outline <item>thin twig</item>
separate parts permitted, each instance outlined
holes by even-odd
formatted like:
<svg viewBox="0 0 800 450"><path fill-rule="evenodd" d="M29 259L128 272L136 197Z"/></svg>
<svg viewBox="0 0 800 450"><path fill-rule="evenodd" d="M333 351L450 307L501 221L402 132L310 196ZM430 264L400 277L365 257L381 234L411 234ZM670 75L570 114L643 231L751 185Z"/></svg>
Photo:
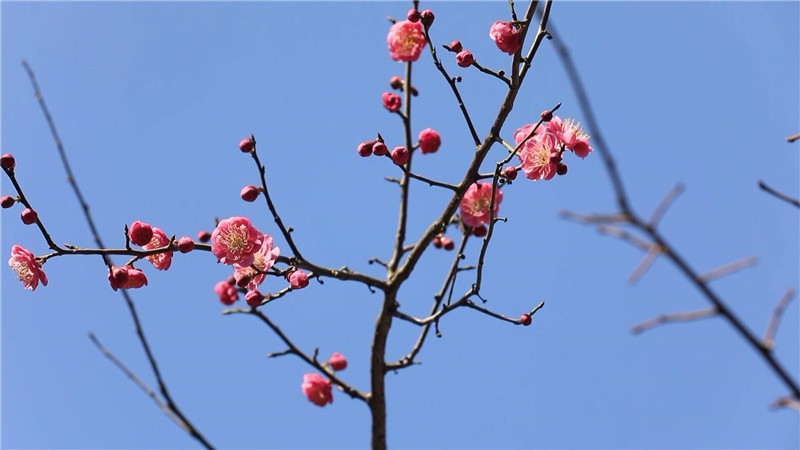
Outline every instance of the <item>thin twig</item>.
<svg viewBox="0 0 800 450"><path fill-rule="evenodd" d="M699 275L697 277L705 283L737 271L754 266L757 262L757 257L748 257L724 265Z"/></svg>
<svg viewBox="0 0 800 450"><path fill-rule="evenodd" d="M774 339L776 332L784 311L788 304L792 299L796 293L791 289L787 289L787 290L777 304L774 310L762 341L764 347L768 349L772 349L774 345Z"/></svg>
<svg viewBox="0 0 800 450"><path fill-rule="evenodd" d="M684 322L702 319L714 316L718 314L718 311L714 308L708 308L706 309L666 314L660 315L648 320L635 325L631 329L631 333L638 334L663 324L675 322Z"/></svg>
<svg viewBox="0 0 800 450"><path fill-rule="evenodd" d="M791 397L786 396L776 399L771 405L772 409L777 409L783 407L794 410L800 412L800 401Z"/></svg>
<svg viewBox="0 0 800 450"><path fill-rule="evenodd" d="M800 201L794 198L788 196L766 185L763 181L759 181L758 185L761 189L774 196L793 205L798 208L800 208Z"/></svg>
<svg viewBox="0 0 800 450"><path fill-rule="evenodd" d="M649 226L653 227L657 226L666 211L674 201L684 190L684 185L681 183L677 183L666 195L655 209L648 222Z"/></svg>
<svg viewBox="0 0 800 450"><path fill-rule="evenodd" d="M797 134L791 135L786 137L787 142L791 143L800 139L800 133L795 133Z"/></svg>
<svg viewBox="0 0 800 450"><path fill-rule="evenodd" d="M629 276L628 283L633 284L637 283L640 278L644 275L663 251L659 246L654 244L650 248L636 267Z"/></svg>

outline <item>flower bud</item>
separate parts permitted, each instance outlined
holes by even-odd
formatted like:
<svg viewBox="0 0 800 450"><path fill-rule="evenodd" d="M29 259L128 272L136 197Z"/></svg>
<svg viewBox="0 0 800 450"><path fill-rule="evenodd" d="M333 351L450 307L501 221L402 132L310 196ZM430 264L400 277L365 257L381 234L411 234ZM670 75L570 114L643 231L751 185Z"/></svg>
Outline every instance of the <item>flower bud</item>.
<svg viewBox="0 0 800 450"><path fill-rule="evenodd" d="M361 142L357 147L357 151L360 156L365 157L371 156L373 152L374 141L367 141L365 142Z"/></svg>
<svg viewBox="0 0 800 450"><path fill-rule="evenodd" d="M467 50L463 50L456 55L455 59L458 66L463 67L469 67L474 62L474 58L471 52Z"/></svg>
<svg viewBox="0 0 800 450"><path fill-rule="evenodd" d="M245 138L240 141L238 145L241 151L245 153L247 153L253 151L254 147L254 145L253 141L249 138Z"/></svg>
<svg viewBox="0 0 800 450"><path fill-rule="evenodd" d="M418 22L420 19L420 14L418 10L413 8L408 10L407 15L407 20L413 23Z"/></svg>
<svg viewBox="0 0 800 450"><path fill-rule="evenodd" d="M440 233L433 238L432 243L435 248L441 248L442 246L442 236Z"/></svg>
<svg viewBox="0 0 800 450"><path fill-rule="evenodd" d="M110 270L110 279L113 289L115 285L120 288L127 282L129 277L126 269L117 266L113 266Z"/></svg>
<svg viewBox="0 0 800 450"><path fill-rule="evenodd" d="M301 289L309 285L309 283L307 274L301 270L296 270L288 274L287 279L289 282L292 289Z"/></svg>
<svg viewBox="0 0 800 450"><path fill-rule="evenodd" d="M134 245L143 246L149 243L153 237L153 232L152 228L149 224L139 221L134 221L129 228L128 233L128 238Z"/></svg>
<svg viewBox="0 0 800 450"><path fill-rule="evenodd" d="M403 85L403 81L400 77L395 75L391 77L389 83L392 88L398 90L396 89L401 89Z"/></svg>
<svg viewBox="0 0 800 450"><path fill-rule="evenodd" d="M420 20L422 23L426 28L431 26L431 25L434 21L435 17L432 11L428 9L421 11L420 14Z"/></svg>
<svg viewBox="0 0 800 450"><path fill-rule="evenodd" d="M445 250L450 251L454 249L454 243L452 239L447 237L442 237L441 240L442 245Z"/></svg>
<svg viewBox="0 0 800 450"><path fill-rule="evenodd" d="M398 165L402 165L407 163L409 159L409 152L405 147L399 146L393 149L390 156L393 162Z"/></svg>
<svg viewBox="0 0 800 450"><path fill-rule="evenodd" d="M21 213L21 219L24 224L28 225L32 224L36 222L38 217L37 213L31 208L25 208Z"/></svg>
<svg viewBox="0 0 800 450"><path fill-rule="evenodd" d="M513 180L515 179L517 175L517 171L516 167L512 166L508 166L504 168L502 173L504 177L508 179L509 180Z"/></svg>
<svg viewBox="0 0 800 450"><path fill-rule="evenodd" d="M189 236L184 236L177 240L177 246L178 250L182 253L187 253L193 250L195 243Z"/></svg>
<svg viewBox="0 0 800 450"><path fill-rule="evenodd" d="M14 157L9 153L7 153L2 155L2 157L0 157L0 165L4 169L10 170L14 169L15 165L16 165Z"/></svg>
<svg viewBox="0 0 800 450"><path fill-rule="evenodd" d="M478 227L474 227L472 230L472 234L476 237L480 238L486 236L487 232L487 228L482 225Z"/></svg>
<svg viewBox="0 0 800 450"><path fill-rule="evenodd" d="M197 233L197 238L201 243L205 243L209 241L211 238L211 233L205 230L202 230Z"/></svg>
<svg viewBox="0 0 800 450"><path fill-rule="evenodd" d="M541 117L544 122L548 122L553 119L552 118L553 116L551 111L549 110L543 110L541 113Z"/></svg>
<svg viewBox="0 0 800 450"><path fill-rule="evenodd" d="M261 190L253 185L247 185L242 188L240 192L240 196L243 200L248 202L252 202L256 200Z"/></svg>
<svg viewBox="0 0 800 450"><path fill-rule="evenodd" d="M382 95L382 102L384 107L391 112L395 112L399 110L401 106L401 98L396 94L389 92L384 92Z"/></svg>
<svg viewBox="0 0 800 450"><path fill-rule="evenodd" d="M566 164L561 162L559 162L557 166L557 174L560 175L564 175L567 173L568 169Z"/></svg>
<svg viewBox="0 0 800 450"><path fill-rule="evenodd" d="M214 286L214 290L218 297L220 302L228 306L233 304L238 298L238 293L232 284L227 281L220 281Z"/></svg>
<svg viewBox="0 0 800 450"><path fill-rule="evenodd" d="M441 139L439 134L434 129L428 128L421 131L418 136L419 146L420 149L423 154L432 153L437 151L441 144Z"/></svg>
<svg viewBox="0 0 800 450"><path fill-rule="evenodd" d="M383 156L387 154L388 154L388 149L384 142L378 141L376 141L373 145L372 150L373 154L377 156Z"/></svg>
<svg viewBox="0 0 800 450"><path fill-rule="evenodd" d="M528 314L522 314L518 320L518 322L525 326L527 326L531 324L532 320L531 321L531 316Z"/></svg>
<svg viewBox="0 0 800 450"><path fill-rule="evenodd" d="M451 51L457 53L461 52L463 49L461 42L458 40L453 40L449 45L450 52Z"/></svg>
<svg viewBox="0 0 800 450"><path fill-rule="evenodd" d="M334 352L328 360L327 362L334 371L339 371L344 370L347 366L347 361L345 357L338 352Z"/></svg>
<svg viewBox="0 0 800 450"><path fill-rule="evenodd" d="M0 198L0 206L5 209L5 208L9 208L14 205L15 201L16 201L13 197L9 196L3 196L1 197Z"/></svg>
<svg viewBox="0 0 800 450"><path fill-rule="evenodd" d="M256 307L256 306L260 305L263 297L261 293L257 290L251 290L253 291L248 291L246 295L245 294L245 299L248 305L252 307Z"/></svg>

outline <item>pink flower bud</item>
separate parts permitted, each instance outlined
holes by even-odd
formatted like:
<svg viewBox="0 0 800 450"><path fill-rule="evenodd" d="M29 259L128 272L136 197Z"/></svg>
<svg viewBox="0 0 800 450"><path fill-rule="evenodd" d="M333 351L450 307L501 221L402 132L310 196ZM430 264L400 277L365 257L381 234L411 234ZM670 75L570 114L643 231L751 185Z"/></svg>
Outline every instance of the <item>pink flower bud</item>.
<svg viewBox="0 0 800 450"><path fill-rule="evenodd" d="M482 225L478 227L474 227L472 230L472 234L476 237L480 238L485 236L487 233L487 228Z"/></svg>
<svg viewBox="0 0 800 450"><path fill-rule="evenodd" d="M21 213L21 219L24 224L28 225L32 224L36 222L38 217L37 213L31 208L25 208Z"/></svg>
<svg viewBox="0 0 800 450"><path fill-rule="evenodd" d="M512 166L508 166L503 169L502 175L509 180L513 180L515 179L517 175L517 171L516 167Z"/></svg>
<svg viewBox="0 0 800 450"><path fill-rule="evenodd" d="M532 320L531 321L531 316L528 314L522 314L518 320L518 322L525 326L527 326L531 324Z"/></svg>
<svg viewBox="0 0 800 450"><path fill-rule="evenodd" d="M360 156L364 157L368 157L372 155L373 149L374 141L366 141L360 143L357 147L357 151Z"/></svg>
<svg viewBox="0 0 800 450"><path fill-rule="evenodd" d="M0 158L0 165L4 169L10 170L14 169L16 164L15 161L14 156L9 153L5 153L7 154L3 154Z"/></svg>
<svg viewBox="0 0 800 450"><path fill-rule="evenodd" d="M301 270L296 270L288 274L287 279L292 289L301 289L309 285L309 283L307 274Z"/></svg>
<svg viewBox="0 0 800 450"><path fill-rule="evenodd" d="M541 113L541 117L544 122L549 122L553 117L552 112L549 110L543 110Z"/></svg>
<svg viewBox="0 0 800 450"><path fill-rule="evenodd" d="M376 156L383 156L387 154L388 154L388 149L384 142L378 141L377 141L373 144L372 151Z"/></svg>
<svg viewBox="0 0 800 450"><path fill-rule="evenodd" d="M247 185L242 188L240 192L240 196L243 200L248 202L252 202L256 200L261 190L253 185Z"/></svg>
<svg viewBox="0 0 800 450"><path fill-rule="evenodd" d="M411 8L413 9L409 9L407 13L407 20L413 23L418 22L420 19L420 14L418 10Z"/></svg>
<svg viewBox="0 0 800 450"><path fill-rule="evenodd" d="M442 247L442 236L443 235L439 234L435 236L432 241L433 246L438 249Z"/></svg>
<svg viewBox="0 0 800 450"><path fill-rule="evenodd" d="M233 304L238 298L238 293L233 285L226 281L220 281L214 286L214 290L218 297L220 302L228 306Z"/></svg>
<svg viewBox="0 0 800 450"><path fill-rule="evenodd" d="M398 165L402 165L407 163L409 159L409 152L405 147L399 146L392 150L391 155L390 155L393 162Z"/></svg>
<svg viewBox="0 0 800 450"><path fill-rule="evenodd" d="M254 149L254 145L253 141L249 138L245 138L240 141L238 145L241 151L245 153L249 153L250 152Z"/></svg>
<svg viewBox="0 0 800 450"><path fill-rule="evenodd" d="M432 11L428 9L427 9L420 12L420 20L425 27L430 27L430 26L434 21L435 17Z"/></svg>
<svg viewBox="0 0 800 450"><path fill-rule="evenodd" d="M392 76L389 82L390 86L394 89L401 89L404 83L402 79L398 76Z"/></svg>
<svg viewBox="0 0 800 450"><path fill-rule="evenodd" d="M489 36L493 39L497 47L502 51L508 54L513 54L521 47L521 42L519 30L513 28L509 22L496 21L492 25L489 32Z"/></svg>
<svg viewBox="0 0 800 450"><path fill-rule="evenodd" d="M449 45L450 52L451 51L457 53L461 52L463 49L461 42L458 40L453 40Z"/></svg>
<svg viewBox="0 0 800 450"><path fill-rule="evenodd" d="M128 280L128 274L126 269L117 266L113 266L110 270L110 280L112 288L116 290L115 285L117 288L124 285Z"/></svg>
<svg viewBox="0 0 800 450"><path fill-rule="evenodd" d="M419 146L420 149L423 154L432 153L437 151L441 144L441 139L439 134L434 130L430 128L426 128L420 132L418 136Z"/></svg>
<svg viewBox="0 0 800 450"><path fill-rule="evenodd" d="M559 162L557 166L557 174L560 175L564 175L567 173L568 169L566 164L561 162Z"/></svg>
<svg viewBox="0 0 800 450"><path fill-rule="evenodd" d="M189 236L184 236L177 240L177 246L178 250L182 253L187 253L193 250L195 243Z"/></svg>
<svg viewBox="0 0 800 450"><path fill-rule="evenodd" d="M3 196L1 197L0 198L0 206L5 209L5 208L9 208L14 205L15 201L16 201L13 197L9 196Z"/></svg>
<svg viewBox="0 0 800 450"><path fill-rule="evenodd" d="M314 373L308 373L303 376L303 381L301 388L304 395L313 403L318 406L323 407L327 404L333 402L331 387L331 382Z"/></svg>
<svg viewBox="0 0 800 450"><path fill-rule="evenodd" d="M382 95L382 101L385 108L391 112L395 112L399 110L401 106L401 99L399 95L389 92L384 92Z"/></svg>
<svg viewBox="0 0 800 450"><path fill-rule="evenodd" d="M252 290L247 292L245 296L246 301L249 306L254 307L260 305L263 297L259 291L255 290Z"/></svg>
<svg viewBox="0 0 800 450"><path fill-rule="evenodd" d="M474 58L471 52L467 50L463 50L456 55L455 59L458 66L463 67L468 67L473 64Z"/></svg>
<svg viewBox="0 0 800 450"><path fill-rule="evenodd" d="M147 284L147 279L143 272L128 265L122 267L116 266L112 266L109 271L108 280L113 290L139 288Z"/></svg>
<svg viewBox="0 0 800 450"><path fill-rule="evenodd" d="M339 371L344 370L347 366L347 362L345 357L338 352L334 352L328 360L327 362L334 371Z"/></svg>
<svg viewBox="0 0 800 450"><path fill-rule="evenodd" d="M134 245L143 246L149 243L153 237L153 232L152 228L149 224L139 221L135 221L129 226L128 235L129 239Z"/></svg>
<svg viewBox="0 0 800 450"><path fill-rule="evenodd" d="M143 286L148 284L147 279L145 275L141 270L126 266L128 273L128 281L122 287L126 289L139 288Z"/></svg>
<svg viewBox="0 0 800 450"><path fill-rule="evenodd" d="M211 238L211 233L205 230L202 230L197 233L197 238L201 243L205 243L209 241Z"/></svg>
<svg viewBox="0 0 800 450"><path fill-rule="evenodd" d="M443 237L442 239L441 237L441 243L444 249L448 251L450 251L454 249L454 243L452 239L447 237Z"/></svg>

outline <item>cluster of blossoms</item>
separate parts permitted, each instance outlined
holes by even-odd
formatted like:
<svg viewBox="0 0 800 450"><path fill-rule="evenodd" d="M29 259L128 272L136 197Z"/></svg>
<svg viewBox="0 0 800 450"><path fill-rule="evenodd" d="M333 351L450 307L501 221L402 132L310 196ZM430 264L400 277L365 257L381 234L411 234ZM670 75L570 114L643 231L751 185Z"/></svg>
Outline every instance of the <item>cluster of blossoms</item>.
<svg viewBox="0 0 800 450"><path fill-rule="evenodd" d="M516 130L514 134L514 140L518 146L522 143L517 155L521 163L521 167L527 178L534 180L551 180L556 174L563 175L567 173L567 166L561 162L563 152L568 149L580 158L585 158L593 150L588 141L589 136L580 129L580 124L570 119L563 120L557 116L550 116L549 112L542 112L543 118L548 119L545 126L540 126L534 130L535 124L528 124ZM533 132L533 136L528 137Z"/></svg>
<svg viewBox="0 0 800 450"><path fill-rule="evenodd" d="M517 52L520 48L522 44L521 36L519 30L513 26L511 22L496 21L490 26L489 36L500 50L511 55ZM471 51L465 49L459 40L454 40L448 45L443 46L448 50L456 54L455 61L458 66L464 68L468 67L475 63L475 58Z"/></svg>
<svg viewBox="0 0 800 450"><path fill-rule="evenodd" d="M381 156L389 156L392 160L394 164L402 165L408 162L410 155L409 150L403 146L398 146L390 151L381 137L379 135L376 139L359 143L357 147L358 154L363 157L368 157L372 155ZM427 128L419 132L418 139L418 147L423 154L434 153L438 150L441 144L441 138L438 132L430 128Z"/></svg>
<svg viewBox="0 0 800 450"><path fill-rule="evenodd" d="M303 381L301 387L303 393L307 398L311 402L318 406L322 407L329 403L333 402L331 385L331 381L315 373L308 373L303 376ZM347 366L346 358L338 352L334 352L328 360L323 365L334 371L344 370Z"/></svg>

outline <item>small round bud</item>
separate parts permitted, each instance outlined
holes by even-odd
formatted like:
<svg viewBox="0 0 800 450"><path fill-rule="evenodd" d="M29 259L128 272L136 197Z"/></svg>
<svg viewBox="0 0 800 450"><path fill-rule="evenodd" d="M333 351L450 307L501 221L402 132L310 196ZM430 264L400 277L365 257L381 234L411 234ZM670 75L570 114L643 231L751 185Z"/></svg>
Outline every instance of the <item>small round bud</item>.
<svg viewBox="0 0 800 450"><path fill-rule="evenodd" d="M261 293L256 290L247 292L245 296L246 301L249 306L254 307L260 305L263 297Z"/></svg>
<svg viewBox="0 0 800 450"><path fill-rule="evenodd" d="M463 50L457 54L455 58L456 62L459 67L469 67L474 62L474 58L471 52L467 50Z"/></svg>
<svg viewBox="0 0 800 450"><path fill-rule="evenodd" d="M419 21L420 19L420 14L418 10L413 8L408 10L407 14L407 18L409 22L415 23Z"/></svg>
<svg viewBox="0 0 800 450"><path fill-rule="evenodd" d="M384 142L376 141L373 145L372 150L373 154L377 156L383 156L387 154L388 154L388 149Z"/></svg>
<svg viewBox="0 0 800 450"><path fill-rule="evenodd" d="M390 86L394 89L401 89L403 85L403 79L398 76L392 76L389 82Z"/></svg>
<svg viewBox="0 0 800 450"><path fill-rule="evenodd" d="M531 321L531 316L528 314L522 314L518 320L522 325L527 326L531 324L532 320Z"/></svg>
<svg viewBox="0 0 800 450"><path fill-rule="evenodd" d="M178 250L182 253L187 253L193 250L194 246L194 242L189 236L184 236L177 240L177 246Z"/></svg>
<svg viewBox="0 0 800 450"><path fill-rule="evenodd" d="M38 217L37 213L31 208L25 208L21 213L21 219L23 223L28 225L32 224L36 222Z"/></svg>
<svg viewBox="0 0 800 450"><path fill-rule="evenodd" d="M472 230L472 234L476 237L480 238L486 236L487 232L487 228L482 225L478 227L474 227Z"/></svg>
<svg viewBox="0 0 800 450"><path fill-rule="evenodd" d="M433 153L437 151L441 144L441 138L438 132L430 128L426 128L419 133L418 138L419 146L421 153L425 154L429 153Z"/></svg>
<svg viewBox="0 0 800 450"><path fill-rule="evenodd" d="M431 26L431 25L434 21L435 17L432 11L428 9L421 11L420 14L420 20L422 23L426 28Z"/></svg>
<svg viewBox="0 0 800 450"><path fill-rule="evenodd" d="M442 235L440 234L438 235L437 235L433 238L432 243L435 248L441 248L442 246Z"/></svg>
<svg viewBox="0 0 800 450"><path fill-rule="evenodd" d="M441 240L443 248L448 251L450 251L454 249L454 243L452 239L445 237L444 236Z"/></svg>
<svg viewBox="0 0 800 450"><path fill-rule="evenodd" d="M237 280L235 277L235 283L238 287L243 288L244 288L249 284L252 279L252 275L242 274Z"/></svg>
<svg viewBox="0 0 800 450"><path fill-rule="evenodd" d="M238 145L241 151L245 153L251 152L254 148L254 144L252 140L249 138L245 138L240 141Z"/></svg>
<svg viewBox="0 0 800 450"><path fill-rule="evenodd" d="M361 142L357 147L357 151L360 156L365 157L371 156L373 152L374 141L367 141L365 142Z"/></svg>
<svg viewBox="0 0 800 450"><path fill-rule="evenodd" d="M512 166L508 166L503 169L502 175L509 180L513 180L515 179L517 175L517 171L516 167Z"/></svg>
<svg viewBox="0 0 800 450"><path fill-rule="evenodd" d="M402 165L407 163L409 159L409 152L405 147L399 146L393 149L390 156L393 162L397 165Z"/></svg>
<svg viewBox="0 0 800 450"><path fill-rule="evenodd" d="M143 246L151 242L153 235L152 227L148 224L140 221L134 221L129 228L128 233L128 238L134 245Z"/></svg>
<svg viewBox="0 0 800 450"><path fill-rule="evenodd" d="M544 122L549 122L552 118L553 117L551 112L548 110L543 110L541 113L541 117Z"/></svg>
<svg viewBox="0 0 800 450"><path fill-rule="evenodd" d="M564 175L566 174L568 170L567 165L561 162L559 162L557 166L557 174L560 175Z"/></svg>
<svg viewBox="0 0 800 450"><path fill-rule="evenodd" d="M197 240L201 242L201 243L205 243L209 241L211 238L211 233L205 230L202 230L197 233Z"/></svg>
<svg viewBox="0 0 800 450"><path fill-rule="evenodd" d="M0 157L0 165L4 169L10 170L14 169L15 165L16 165L14 157L9 153L7 153L2 155L2 157Z"/></svg>
<svg viewBox="0 0 800 450"><path fill-rule="evenodd" d="M334 371L339 371L344 370L347 366L347 362L345 357L338 352L334 352L328 360L327 362Z"/></svg>
<svg viewBox="0 0 800 450"><path fill-rule="evenodd" d="M458 40L453 40L449 45L450 52L451 51L457 53L461 52L463 49L461 42Z"/></svg>
<svg viewBox="0 0 800 450"><path fill-rule="evenodd" d="M395 112L399 110L401 106L401 98L396 94L389 92L384 92L382 95L382 102L384 107L391 112Z"/></svg>
<svg viewBox="0 0 800 450"><path fill-rule="evenodd" d="M309 283L307 274L301 270L296 270L288 274L287 279L292 289L301 289L306 287Z"/></svg>
<svg viewBox="0 0 800 450"><path fill-rule="evenodd" d="M124 268L116 266L112 266L111 271L111 276L112 286L116 285L116 286L120 287L124 285L128 280L129 276L128 275L128 271Z"/></svg>
<svg viewBox="0 0 800 450"><path fill-rule="evenodd" d="M240 192L240 196L244 201L251 202L255 201L260 193L260 189L253 185L247 185L242 188Z"/></svg>
<svg viewBox="0 0 800 450"><path fill-rule="evenodd" d="M14 205L15 201L16 201L13 197L9 196L2 196L0 199L0 206L3 208L9 208Z"/></svg>

